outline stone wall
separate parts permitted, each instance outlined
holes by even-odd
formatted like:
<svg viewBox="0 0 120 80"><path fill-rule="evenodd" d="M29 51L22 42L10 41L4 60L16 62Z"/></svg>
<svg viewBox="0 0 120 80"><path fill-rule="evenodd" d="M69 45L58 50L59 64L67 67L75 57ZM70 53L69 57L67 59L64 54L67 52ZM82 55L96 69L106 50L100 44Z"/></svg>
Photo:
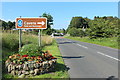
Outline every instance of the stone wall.
<svg viewBox="0 0 120 80"><path fill-rule="evenodd" d="M6 61L5 65L8 72L10 74L14 76L19 76L17 77L22 78L28 75L32 75L33 76L38 75L51 71L53 69L54 69L56 62L57 59L52 59L50 60L44 61L40 63L36 63L36 61L27 61L22 64L14 64L16 63Z"/></svg>

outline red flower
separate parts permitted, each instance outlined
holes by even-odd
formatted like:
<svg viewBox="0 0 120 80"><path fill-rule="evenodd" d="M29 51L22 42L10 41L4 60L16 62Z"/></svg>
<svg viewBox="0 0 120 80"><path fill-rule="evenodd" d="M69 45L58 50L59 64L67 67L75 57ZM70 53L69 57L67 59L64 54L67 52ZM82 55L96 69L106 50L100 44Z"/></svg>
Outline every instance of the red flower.
<svg viewBox="0 0 120 80"><path fill-rule="evenodd" d="M35 56L32 56L31 59L35 59Z"/></svg>
<svg viewBox="0 0 120 80"><path fill-rule="evenodd" d="M28 57L28 55L24 55L21 57Z"/></svg>
<svg viewBox="0 0 120 80"><path fill-rule="evenodd" d="M54 57L50 58L53 59L57 59Z"/></svg>
<svg viewBox="0 0 120 80"><path fill-rule="evenodd" d="M20 54L16 55L19 56L20 56Z"/></svg>
<svg viewBox="0 0 120 80"><path fill-rule="evenodd" d="M41 58L41 56L37 56L40 58Z"/></svg>
<svg viewBox="0 0 120 80"><path fill-rule="evenodd" d="M50 57L53 57L52 54L49 54Z"/></svg>

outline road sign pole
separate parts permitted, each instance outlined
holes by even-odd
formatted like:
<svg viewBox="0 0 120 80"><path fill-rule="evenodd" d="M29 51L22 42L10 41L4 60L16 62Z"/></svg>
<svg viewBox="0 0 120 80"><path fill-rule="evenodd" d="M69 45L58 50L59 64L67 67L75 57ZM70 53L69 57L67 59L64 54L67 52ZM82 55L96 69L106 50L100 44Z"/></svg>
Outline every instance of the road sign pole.
<svg viewBox="0 0 120 80"><path fill-rule="evenodd" d="M38 38L39 42L39 47L41 47L41 41L40 32L40 28L39 30L38 36L39 40Z"/></svg>
<svg viewBox="0 0 120 80"><path fill-rule="evenodd" d="M19 52L21 49L21 29L19 29Z"/></svg>
<svg viewBox="0 0 120 80"><path fill-rule="evenodd" d="M21 29L19 29L19 51L20 53L22 41L21 36ZM20 17L21 19L21 16Z"/></svg>
<svg viewBox="0 0 120 80"><path fill-rule="evenodd" d="M40 44L42 47L42 30L40 28L40 33L41 31L40 36Z"/></svg>

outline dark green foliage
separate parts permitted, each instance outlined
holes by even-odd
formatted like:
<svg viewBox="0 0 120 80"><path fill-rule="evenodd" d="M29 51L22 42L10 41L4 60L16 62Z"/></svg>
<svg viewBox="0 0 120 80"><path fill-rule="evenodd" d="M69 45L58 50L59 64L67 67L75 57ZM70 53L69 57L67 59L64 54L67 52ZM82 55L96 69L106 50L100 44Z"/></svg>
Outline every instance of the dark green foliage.
<svg viewBox="0 0 120 80"><path fill-rule="evenodd" d="M118 32L117 30L118 28L117 23L117 19L111 21L111 18L110 20L104 17L103 18L102 20L101 18L99 19L91 20L89 23L90 28L88 32L90 33L89 36L91 38L95 38L100 37L98 38L103 37L107 37L105 38L112 37L116 37ZM105 18L105 19L104 20L104 18Z"/></svg>
<svg viewBox="0 0 120 80"><path fill-rule="evenodd" d="M52 34L52 29L48 28L48 29L44 31L45 34L50 35Z"/></svg>
<svg viewBox="0 0 120 80"><path fill-rule="evenodd" d="M86 35L84 31L81 29L71 28L69 31L70 36L76 37L74 36L80 37L84 37Z"/></svg>
<svg viewBox="0 0 120 80"><path fill-rule="evenodd" d="M77 17L73 17L67 30L70 35L73 36L78 36L82 37L87 36L90 38L105 38L114 37L118 37L118 36L120 33L119 29L118 28L118 20L120 20L116 17L111 16L105 17L107 16L102 17L96 16L95 15L94 20L91 20L87 18ZM79 30L80 29L82 30Z"/></svg>
<svg viewBox="0 0 120 80"><path fill-rule="evenodd" d="M63 27L62 31L65 36L66 32L66 31Z"/></svg>
<svg viewBox="0 0 120 80"><path fill-rule="evenodd" d="M3 30L7 29L7 24L8 26L7 22L4 21L0 21L2 22L2 28Z"/></svg>
<svg viewBox="0 0 120 80"><path fill-rule="evenodd" d="M84 18L80 17L73 17L70 23L69 27L72 28L84 28L82 27L87 28L88 27L88 23L87 22Z"/></svg>
<svg viewBox="0 0 120 80"><path fill-rule="evenodd" d="M43 32L47 34L47 35L51 35L52 33L51 25L53 25L53 18L50 14L44 13L43 13L41 17L46 17L47 19L47 30L46 28Z"/></svg>
<svg viewBox="0 0 120 80"><path fill-rule="evenodd" d="M8 29L10 29L14 26L12 22L10 21L8 21Z"/></svg>
<svg viewBox="0 0 120 80"><path fill-rule="evenodd" d="M6 22L2 20L0 20L0 26L2 26L2 30L9 30L15 28L15 22L11 22L11 21Z"/></svg>

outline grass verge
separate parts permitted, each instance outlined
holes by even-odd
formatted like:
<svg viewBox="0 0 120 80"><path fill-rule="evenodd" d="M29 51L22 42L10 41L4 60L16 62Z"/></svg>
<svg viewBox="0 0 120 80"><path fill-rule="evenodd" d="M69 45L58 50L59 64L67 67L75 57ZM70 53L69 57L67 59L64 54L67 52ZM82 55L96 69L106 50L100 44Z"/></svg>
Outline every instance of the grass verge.
<svg viewBox="0 0 120 80"><path fill-rule="evenodd" d="M66 38L79 41L84 42L96 44L103 46L112 47L110 48L120 49L118 46L118 38L117 37L107 38L102 38L94 39L90 39L87 37L82 38L78 37L65 36L65 38Z"/></svg>
<svg viewBox="0 0 120 80"><path fill-rule="evenodd" d="M50 78L48 79L57 78L69 78L68 71L67 73L68 69L65 65L60 53L59 48L56 46L58 46L55 40L52 41L54 42L50 45L45 46L43 49L43 51L49 50L52 55L57 58L57 63L54 70L48 73L42 74L43 75L39 75L32 77L30 77L30 79L31 80L31 78ZM8 49L5 48L3 52L4 53L9 53L4 55L5 57L7 54L7 56L15 53L14 51L14 53ZM13 76L9 74L6 74L6 73L2 75L6 78L12 78L13 80L18 77L13 78Z"/></svg>
<svg viewBox="0 0 120 80"><path fill-rule="evenodd" d="M48 46L45 46L43 50L44 51L49 50L52 55L57 58L57 63L55 67L54 71L49 73L37 76L33 77L36 78L69 78L68 71L67 73L68 70L64 63L63 59L62 58L59 50L57 46L58 46L55 40L54 40L53 44Z"/></svg>

